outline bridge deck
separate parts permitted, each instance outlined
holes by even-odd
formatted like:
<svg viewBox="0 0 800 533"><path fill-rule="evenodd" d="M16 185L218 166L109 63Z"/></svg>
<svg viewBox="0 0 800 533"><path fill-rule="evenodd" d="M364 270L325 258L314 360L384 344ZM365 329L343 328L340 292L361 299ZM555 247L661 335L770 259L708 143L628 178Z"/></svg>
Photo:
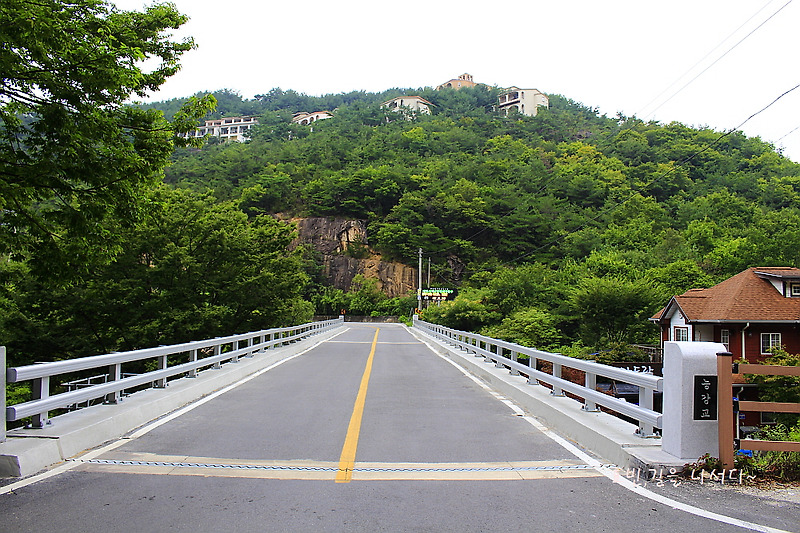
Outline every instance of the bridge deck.
<svg viewBox="0 0 800 533"><path fill-rule="evenodd" d="M669 527L713 531L739 530L736 526L693 515L634 493L591 468L532 424L528 417L433 352L400 325L347 325L339 334L320 345L166 422L111 444L67 472L0 496L0 531L140 531L163 530L190 531L495 531L500 530L595 531ZM716 512L728 508L743 520L768 521L785 529L792 529L792 514L799 506L768 518L740 508L734 500L717 504ZM683 490L669 484L660 491Z"/></svg>

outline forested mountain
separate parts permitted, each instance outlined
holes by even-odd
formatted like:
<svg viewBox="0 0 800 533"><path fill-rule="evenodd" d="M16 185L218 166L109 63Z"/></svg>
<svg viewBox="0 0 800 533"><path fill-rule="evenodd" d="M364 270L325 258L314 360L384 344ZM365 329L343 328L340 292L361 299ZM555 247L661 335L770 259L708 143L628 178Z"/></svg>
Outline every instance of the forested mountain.
<svg viewBox="0 0 800 533"><path fill-rule="evenodd" d="M377 94L353 93L315 97L274 89L250 102L229 93L218 93L218 114L258 113L262 120L247 144L208 144L201 150L178 150L164 180L180 188L211 190L220 201L235 201L249 214L349 217L368 221L370 247L385 257L415 265L418 247L432 260L433 285L461 288L458 301L427 311L426 317L465 329L487 328L494 334L553 348L581 341L593 347L624 341L653 339L646 320L669 296L692 287L706 286L753 265L798 265L800 245L800 166L777 153L771 145L743 134L599 115L596 110L555 94L536 117L497 115L492 108L498 89L482 86L458 90L396 89ZM379 103L399 94L417 94L433 103L432 115L403 116L381 108ZM307 126L291 125L291 112L333 110L334 118Z"/></svg>
<svg viewBox="0 0 800 533"><path fill-rule="evenodd" d="M89 264L69 279L50 280L24 262L7 262L0 269L0 344L8 345L12 364L177 342L308 320L314 313L407 314L416 304L415 294L391 300L377 290L372 280L359 277L348 293L323 285L313 251L300 247L290 252L291 226L281 221L299 217L342 217L366 221L369 252L416 267L419 247L431 261L431 285L458 288L457 300L426 309L424 319L575 355L657 341L656 329L646 321L671 295L711 284L751 266L800 265L800 166L778 154L770 144L740 134L601 115L596 110L556 94L536 117L498 115L493 109L499 89L482 85L459 90L391 89L381 93L356 92L315 97L275 88L250 101L226 90L214 93L218 107L210 117L256 115L260 119L248 143L221 143L209 138L201 148L177 148L159 186L142 198L138 223L104 222L111 260ZM430 115L412 115L382 109L380 103L400 94L421 96L434 104ZM334 117L305 127L291 123L292 112L332 111ZM144 105L172 117L188 98Z"/></svg>

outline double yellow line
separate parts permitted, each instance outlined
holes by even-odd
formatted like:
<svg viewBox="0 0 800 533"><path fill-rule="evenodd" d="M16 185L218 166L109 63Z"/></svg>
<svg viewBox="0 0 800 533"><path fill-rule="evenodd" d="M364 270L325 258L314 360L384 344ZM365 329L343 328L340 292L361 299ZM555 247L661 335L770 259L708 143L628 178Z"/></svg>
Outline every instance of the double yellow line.
<svg viewBox="0 0 800 533"><path fill-rule="evenodd" d="M337 483L349 483L352 478L361 425L365 403L367 390L371 372L380 328L376 328L369 355L361 381L342 451L340 457L338 471L335 481Z"/></svg>

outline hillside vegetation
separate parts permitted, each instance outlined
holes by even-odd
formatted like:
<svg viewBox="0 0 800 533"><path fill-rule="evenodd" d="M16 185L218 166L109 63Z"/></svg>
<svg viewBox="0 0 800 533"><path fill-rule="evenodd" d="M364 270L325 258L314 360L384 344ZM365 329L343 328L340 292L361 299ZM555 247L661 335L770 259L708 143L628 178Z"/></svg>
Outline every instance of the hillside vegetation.
<svg viewBox="0 0 800 533"><path fill-rule="evenodd" d="M771 145L743 134L600 115L596 110L555 94L537 117L497 115L492 109L499 89L481 85L459 90L389 90L379 94L360 92L312 97L276 88L250 101L228 91L218 92L215 116L258 115L260 122L248 143L222 143L210 138L202 148L177 148L162 181L146 199L146 216L135 226L110 227L118 257L55 287L23 263L4 266L2 342L15 347L18 359L64 357L152 345L307 320L315 313L408 313L416 297L389 300L364 279L349 294L322 286L312 252L302 249L286 251L292 230L274 217L333 216L366 220L370 248L386 259L416 265L418 248L431 260L432 285L459 288L457 300L426 309L424 319L571 354L626 350L627 343L654 343L657 331L646 320L673 294L714 283L753 265L800 265L800 166L777 153ZM432 114L416 116L384 110L379 103L401 94L417 94L433 103ZM330 110L335 117L306 126L290 124L293 112ZM147 105L171 117L188 98Z"/></svg>
<svg viewBox="0 0 800 533"><path fill-rule="evenodd" d="M387 258L415 265L419 247L432 259L433 285L461 288L457 301L427 311L425 317L456 327L487 332L545 348L584 344L593 350L627 342L653 342L654 331L646 321L668 297L692 287L707 286L753 265L797 265L800 240L800 167L759 139L678 124L646 123L634 118L601 116L595 110L555 94L537 117L496 115L492 109L498 89L480 86L461 90L388 91L381 94L356 93L315 98L274 89L259 100L244 101L229 93L218 94L221 114L258 113L264 118L248 144L218 144L177 152L165 180L178 188L211 189L219 200L236 200L250 215L281 212L299 216L342 216L368 220L370 246ZM402 116L379 107L383 100L401 94L418 94L434 103L432 115ZM334 118L306 126L290 125L290 112L336 109Z"/></svg>

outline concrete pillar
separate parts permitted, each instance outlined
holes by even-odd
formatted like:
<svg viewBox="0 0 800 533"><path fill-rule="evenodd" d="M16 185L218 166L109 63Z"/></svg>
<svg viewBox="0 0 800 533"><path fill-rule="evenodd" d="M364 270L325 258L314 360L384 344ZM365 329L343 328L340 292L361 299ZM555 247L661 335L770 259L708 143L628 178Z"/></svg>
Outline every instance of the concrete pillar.
<svg viewBox="0 0 800 533"><path fill-rule="evenodd" d="M695 376L713 376L716 380L717 370L717 353L726 351L722 343L704 342L664 342L664 373L662 450L686 462L693 462L706 453L716 456L718 452L718 428L717 415L712 419L696 419L695 407L703 407L695 389ZM717 408L715 400L712 409L715 415ZM712 395L716 398L716 384Z"/></svg>

